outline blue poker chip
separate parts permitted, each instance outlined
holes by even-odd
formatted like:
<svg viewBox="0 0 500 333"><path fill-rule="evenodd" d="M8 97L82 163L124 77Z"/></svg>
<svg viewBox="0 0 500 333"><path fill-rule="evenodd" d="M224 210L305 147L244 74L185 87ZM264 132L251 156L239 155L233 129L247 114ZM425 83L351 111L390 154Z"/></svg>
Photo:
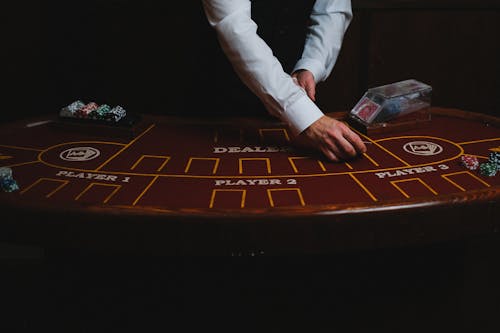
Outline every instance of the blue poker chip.
<svg viewBox="0 0 500 333"><path fill-rule="evenodd" d="M2 178L4 179L0 180L0 186L2 190L2 191L10 193L11 192L13 192L19 190L19 187L16 181L12 178Z"/></svg>
<svg viewBox="0 0 500 333"><path fill-rule="evenodd" d="M12 178L12 169L7 167L0 167L0 179L8 178Z"/></svg>
<svg viewBox="0 0 500 333"><path fill-rule="evenodd" d="M80 109L85 106L85 103L80 100L78 100L60 110L59 115L61 117L65 117L72 118L76 116L76 112Z"/></svg>
<svg viewBox="0 0 500 333"><path fill-rule="evenodd" d="M500 170L500 152L491 152L489 156L489 162L497 166L497 170Z"/></svg>

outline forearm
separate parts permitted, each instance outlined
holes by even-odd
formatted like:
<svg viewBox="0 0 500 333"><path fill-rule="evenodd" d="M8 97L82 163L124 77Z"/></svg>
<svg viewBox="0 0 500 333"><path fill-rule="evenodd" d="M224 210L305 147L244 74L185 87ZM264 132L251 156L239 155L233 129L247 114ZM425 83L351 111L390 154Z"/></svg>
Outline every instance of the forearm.
<svg viewBox="0 0 500 333"><path fill-rule="evenodd" d="M285 73L279 61L274 57L271 48L257 35L257 26L251 18L251 3L247 0L204 0L203 4L209 21L216 31L221 45L226 55L240 78L262 101L270 113L288 123L293 131L298 134L323 115L317 106L309 99L304 91L294 83L290 75Z"/></svg>
<svg viewBox="0 0 500 333"><path fill-rule="evenodd" d="M294 71L302 69L309 70L313 75L316 82L324 81L330 75L337 60L341 47L345 33L352 19L351 0L317 0L314 6L311 15L311 24L306 39L303 53L301 58L295 66Z"/></svg>

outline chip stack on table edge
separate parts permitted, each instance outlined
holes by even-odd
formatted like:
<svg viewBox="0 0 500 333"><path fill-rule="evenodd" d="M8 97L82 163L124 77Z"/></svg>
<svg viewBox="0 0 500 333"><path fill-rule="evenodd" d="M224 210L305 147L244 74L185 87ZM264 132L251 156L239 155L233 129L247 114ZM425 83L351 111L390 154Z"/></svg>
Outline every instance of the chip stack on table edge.
<svg viewBox="0 0 500 333"><path fill-rule="evenodd" d="M3 192L9 192L7 193L13 192L19 190L19 187L17 183L13 178L12 169L11 169L7 167L1 167L0 170L0 186Z"/></svg>

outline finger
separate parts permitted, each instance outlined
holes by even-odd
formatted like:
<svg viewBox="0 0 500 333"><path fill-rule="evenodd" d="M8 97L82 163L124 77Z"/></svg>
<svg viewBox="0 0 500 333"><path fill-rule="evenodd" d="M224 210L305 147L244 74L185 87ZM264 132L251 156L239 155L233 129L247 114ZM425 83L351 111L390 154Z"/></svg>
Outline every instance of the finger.
<svg viewBox="0 0 500 333"><path fill-rule="evenodd" d="M294 83L298 86L304 90L305 90L305 86L303 82L294 78Z"/></svg>
<svg viewBox="0 0 500 333"><path fill-rule="evenodd" d="M356 151L361 154L361 153L365 153L367 151L367 147L358 135L349 129L345 134L344 136L346 140L350 142Z"/></svg>
<svg viewBox="0 0 500 333"><path fill-rule="evenodd" d="M344 160L349 159L355 156L356 152L352 146L345 139L341 138L335 143L331 149L335 154L337 156L343 159Z"/></svg>
<svg viewBox="0 0 500 333"><path fill-rule="evenodd" d="M325 147L321 148L322 153L330 160L334 162L338 162L339 160L339 158L329 149Z"/></svg>
<svg viewBox="0 0 500 333"><path fill-rule="evenodd" d="M339 139L338 139L334 138L327 138L329 139L325 139L325 144L327 145L327 149L337 157L337 159L346 159L350 157L350 155L346 153L342 147L342 143L338 143ZM347 141L344 139L340 139L341 140Z"/></svg>
<svg viewBox="0 0 500 333"><path fill-rule="evenodd" d="M355 157L358 153L358 152L355 148L345 137L342 137L338 139L338 145L339 151L340 149L342 153L345 158L350 158Z"/></svg>
<svg viewBox="0 0 500 333"><path fill-rule="evenodd" d="M308 95L311 100L315 101L315 92L316 94L315 88L315 84L312 84L310 83L306 85L305 89Z"/></svg>
<svg viewBox="0 0 500 333"><path fill-rule="evenodd" d="M346 124L342 121L339 126L340 129L342 133L342 135L349 143L357 153L363 153L367 150L366 146L359 136Z"/></svg>

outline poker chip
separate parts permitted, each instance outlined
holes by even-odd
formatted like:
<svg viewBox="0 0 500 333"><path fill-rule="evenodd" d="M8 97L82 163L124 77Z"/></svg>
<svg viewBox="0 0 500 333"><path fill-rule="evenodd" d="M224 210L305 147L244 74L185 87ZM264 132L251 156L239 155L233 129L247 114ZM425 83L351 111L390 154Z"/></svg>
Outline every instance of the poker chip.
<svg viewBox="0 0 500 333"><path fill-rule="evenodd" d="M13 179L12 174L12 169L11 169L7 167L3 167L1 168L0 169L0 188L5 192L13 192L19 190L19 187L16 181Z"/></svg>
<svg viewBox="0 0 500 333"><path fill-rule="evenodd" d="M85 106L85 103L79 100L78 100L61 109L59 115L62 117L75 117L75 114L77 111Z"/></svg>
<svg viewBox="0 0 500 333"><path fill-rule="evenodd" d="M466 168L470 170L477 170L480 164L477 158L477 157L469 155L462 155L460 159L460 163Z"/></svg>
<svg viewBox="0 0 500 333"><path fill-rule="evenodd" d="M107 114L111 111L111 107L109 105L105 104L104 104L100 106L99 107L97 110L95 110L96 119L102 120L105 119L106 114Z"/></svg>
<svg viewBox="0 0 500 333"><path fill-rule="evenodd" d="M16 181L12 178L5 178L1 180L0 181L0 186L4 192L13 192L19 190L19 187Z"/></svg>
<svg viewBox="0 0 500 333"><path fill-rule="evenodd" d="M123 107L119 106L117 106L112 109L111 109L109 113L112 119L116 122L120 121L120 120L126 116L126 111Z"/></svg>
<svg viewBox="0 0 500 333"><path fill-rule="evenodd" d="M468 155L462 155L460 158L460 164L469 170L479 170L480 175L488 177L492 177L496 176L497 172L500 171L500 152L491 152L488 161L481 164L476 156Z"/></svg>
<svg viewBox="0 0 500 333"><path fill-rule="evenodd" d="M0 167L0 180L6 178L12 178L12 169L11 169L7 167Z"/></svg>
<svg viewBox="0 0 500 333"><path fill-rule="evenodd" d="M98 105L97 103L93 102L86 104L80 100L78 100L61 109L58 115L63 118L73 118L85 120L92 120L103 121L111 123L117 123L122 119L126 117L127 113L125 109L119 105L112 108L106 104Z"/></svg>
<svg viewBox="0 0 500 333"><path fill-rule="evenodd" d="M90 113L97 110L99 106L94 102L90 102L79 109L75 112L76 117L81 118L89 118Z"/></svg>
<svg viewBox="0 0 500 333"><path fill-rule="evenodd" d="M489 162L495 165L496 165L497 171L499 171L500 169L500 152L491 152L489 156Z"/></svg>
<svg viewBox="0 0 500 333"><path fill-rule="evenodd" d="M497 172L497 165L493 163L489 162L485 162L487 163L482 163L480 166L480 174L484 176L491 177L495 176Z"/></svg>

